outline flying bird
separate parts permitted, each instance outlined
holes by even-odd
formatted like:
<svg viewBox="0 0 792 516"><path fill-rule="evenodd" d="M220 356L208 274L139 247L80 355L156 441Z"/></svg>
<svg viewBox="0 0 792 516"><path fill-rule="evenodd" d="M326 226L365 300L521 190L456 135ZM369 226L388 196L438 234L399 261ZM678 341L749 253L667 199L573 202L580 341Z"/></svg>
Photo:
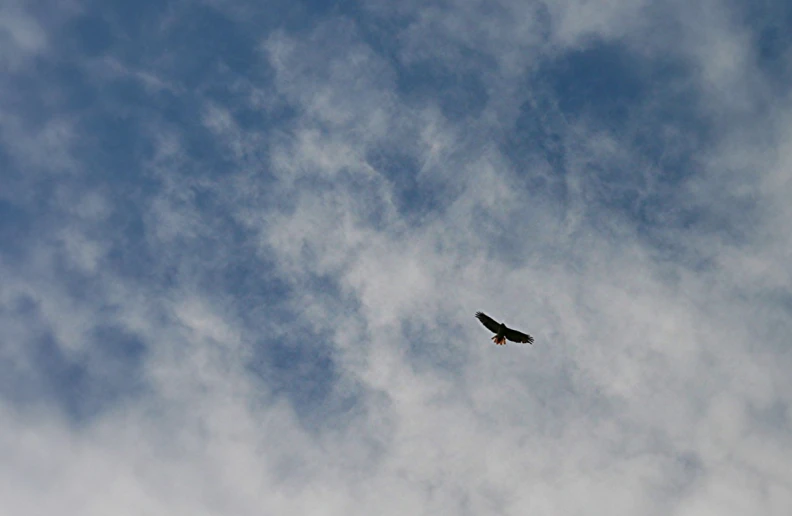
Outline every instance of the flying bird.
<svg viewBox="0 0 792 516"><path fill-rule="evenodd" d="M505 345L507 339L512 342L533 344L534 338L529 335L507 327L504 323L497 322L482 312L477 312L475 315L484 326L496 334L492 339L497 345Z"/></svg>

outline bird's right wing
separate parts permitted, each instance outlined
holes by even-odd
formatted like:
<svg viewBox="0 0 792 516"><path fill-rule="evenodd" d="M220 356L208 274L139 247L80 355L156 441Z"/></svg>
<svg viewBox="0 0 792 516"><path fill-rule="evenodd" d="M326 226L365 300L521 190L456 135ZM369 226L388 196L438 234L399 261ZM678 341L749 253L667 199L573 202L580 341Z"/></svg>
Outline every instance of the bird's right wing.
<svg viewBox="0 0 792 516"><path fill-rule="evenodd" d="M534 340L532 336L510 328L507 328L505 332L505 337L512 342L533 344Z"/></svg>
<svg viewBox="0 0 792 516"><path fill-rule="evenodd" d="M475 316L479 319L482 324L494 333L498 333L499 328L500 324L485 314L481 312L477 312Z"/></svg>

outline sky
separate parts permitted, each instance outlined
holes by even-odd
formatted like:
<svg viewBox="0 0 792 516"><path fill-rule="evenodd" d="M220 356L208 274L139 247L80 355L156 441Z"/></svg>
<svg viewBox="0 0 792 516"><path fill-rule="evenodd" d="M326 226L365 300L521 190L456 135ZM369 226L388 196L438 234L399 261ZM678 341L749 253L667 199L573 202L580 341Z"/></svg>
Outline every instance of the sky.
<svg viewBox="0 0 792 516"><path fill-rule="evenodd" d="M527 0L140 0L3 0L0 11L0 506L12 515L555 515L786 516L792 509L792 141L792 6L780 0ZM474 315L478 310L536 337L534 345L495 346Z"/></svg>

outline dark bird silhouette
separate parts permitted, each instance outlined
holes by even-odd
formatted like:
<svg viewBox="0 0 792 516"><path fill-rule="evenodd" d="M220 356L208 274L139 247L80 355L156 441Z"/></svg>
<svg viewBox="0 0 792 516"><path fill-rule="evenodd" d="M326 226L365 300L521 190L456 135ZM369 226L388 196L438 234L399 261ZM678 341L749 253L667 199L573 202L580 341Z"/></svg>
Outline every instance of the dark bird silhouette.
<svg viewBox="0 0 792 516"><path fill-rule="evenodd" d="M475 316L488 329L497 334L492 339L497 345L505 345L507 340L514 342L531 344L534 342L534 338L529 335L507 327L504 323L497 322L482 312L477 312Z"/></svg>

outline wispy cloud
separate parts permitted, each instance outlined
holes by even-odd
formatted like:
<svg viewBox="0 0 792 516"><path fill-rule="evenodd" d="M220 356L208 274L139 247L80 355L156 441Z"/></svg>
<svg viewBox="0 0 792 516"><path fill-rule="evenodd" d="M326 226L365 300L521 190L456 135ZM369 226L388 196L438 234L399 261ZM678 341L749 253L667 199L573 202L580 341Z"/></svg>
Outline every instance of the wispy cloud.
<svg viewBox="0 0 792 516"><path fill-rule="evenodd" d="M340 3L330 9L305 3L275 12L244 0L146 6L133 17L123 2L42 12L18 5L0 10L1 61L7 73L0 85L0 336L0 503L15 514L65 513L318 514L783 514L791 506L790 321L788 102L778 83L787 76L762 56L770 20L734 3L546 2ZM493 347L473 315L480 309L536 336L534 346Z"/></svg>

